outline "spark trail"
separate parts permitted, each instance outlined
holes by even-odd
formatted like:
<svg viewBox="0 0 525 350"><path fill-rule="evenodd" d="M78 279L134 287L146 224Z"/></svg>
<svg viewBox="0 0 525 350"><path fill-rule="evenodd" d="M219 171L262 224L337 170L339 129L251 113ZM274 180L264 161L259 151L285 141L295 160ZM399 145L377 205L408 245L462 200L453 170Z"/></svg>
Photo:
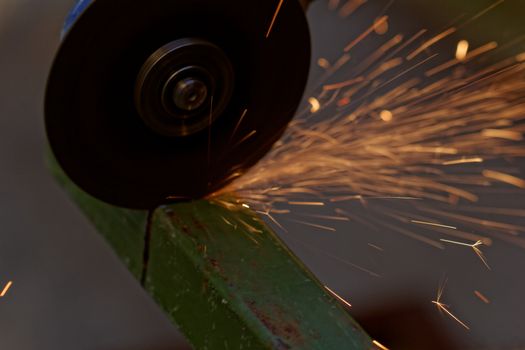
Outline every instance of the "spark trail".
<svg viewBox="0 0 525 350"><path fill-rule="evenodd" d="M350 39L338 58L331 62L323 57L316 59L323 72L318 83L306 97L306 103L289 126L285 134L264 159L246 172L238 170L231 177L236 179L210 199L226 193L267 217L281 229L286 230L284 221L291 221L324 231L334 231L324 221L345 219L376 228L387 229L443 250L451 244L470 247L488 269L489 265L479 246L489 247L494 239L499 239L525 248L525 228L499 219L487 220L486 213L500 217L525 216L523 210L512 208L497 208L485 205L487 191L524 195L525 182L513 162L525 156L523 136L525 129L525 52L512 52L501 60L501 53L524 38L508 43L488 42L477 46L457 37L459 30L501 3L497 2L463 22L436 32L423 28L409 35L395 33L389 36L375 29L394 20L383 14L371 22L364 32ZM352 62L353 49L379 39L384 43L359 62ZM366 2L352 0L341 6L339 1L329 1L329 7L346 17ZM441 288L437 299L432 301L440 310L468 329L440 300L442 292ZM334 214L314 215L301 212L306 207L333 210ZM431 51L445 42L451 45L448 53ZM350 209L357 205L363 207L368 214L362 217ZM232 198L233 203L221 203L235 209L236 204ZM307 222L305 217L323 222Z"/></svg>
<svg viewBox="0 0 525 350"><path fill-rule="evenodd" d="M449 54L453 63L446 66L435 60L437 54L426 51L455 32L452 27L435 35L424 29L404 38L401 34L394 35L368 58L334 82L334 77L351 59L347 55L356 45L365 45L370 36L378 22L386 20L384 15L348 44L333 64L322 58L325 75L308 99L308 105L296 117L283 137L263 160L245 174L239 170L232 176L237 179L218 193L232 193L256 210L270 214L278 221L279 211L286 208L288 218L298 205L336 203L339 209L353 201L359 203L377 214L377 222L394 219L401 223L433 222L426 229L455 237L467 236L475 242L484 241L494 232L515 236L516 228L502 223L489 223L472 215L456 214L460 204L477 203L484 190L494 184L506 184L515 187L515 192L524 187L525 181L518 177L511 165L512 160L525 156L525 149L519 142L525 129L525 54L517 53L495 63L482 65L477 61L496 50L497 44L491 43L471 48L457 59L457 41L451 46ZM395 212L384 205L385 200L403 198L413 203L413 211ZM443 247L435 240L424 238L431 245ZM443 228L458 227L457 233ZM513 237L523 245L522 237Z"/></svg>

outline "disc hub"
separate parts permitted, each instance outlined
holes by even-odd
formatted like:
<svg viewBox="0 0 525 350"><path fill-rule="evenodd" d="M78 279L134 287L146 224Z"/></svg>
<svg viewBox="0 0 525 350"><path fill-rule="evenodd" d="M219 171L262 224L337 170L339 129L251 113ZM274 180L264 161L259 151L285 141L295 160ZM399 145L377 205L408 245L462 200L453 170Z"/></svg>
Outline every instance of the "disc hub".
<svg viewBox="0 0 525 350"><path fill-rule="evenodd" d="M208 88L205 83L197 78L190 77L179 80L176 84L175 88L172 93L172 98L174 103L176 107L186 111L192 111L202 106L206 100L208 93Z"/></svg>
<svg viewBox="0 0 525 350"><path fill-rule="evenodd" d="M174 40L151 54L142 67L137 78L135 89L135 104L140 116L147 126L158 134L174 137L187 136L198 132L206 128L221 114L231 98L234 80L232 67L228 58L220 48L202 39L186 39Z"/></svg>

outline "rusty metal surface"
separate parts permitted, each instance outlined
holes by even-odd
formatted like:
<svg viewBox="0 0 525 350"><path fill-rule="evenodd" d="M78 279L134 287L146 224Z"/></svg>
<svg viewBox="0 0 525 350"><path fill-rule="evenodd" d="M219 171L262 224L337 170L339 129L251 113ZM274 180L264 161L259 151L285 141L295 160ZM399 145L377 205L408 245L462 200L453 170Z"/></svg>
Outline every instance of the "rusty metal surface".
<svg viewBox="0 0 525 350"><path fill-rule="evenodd" d="M372 341L340 304L270 228L252 211L239 205L227 208L215 201L202 200L175 204L158 208L152 213L115 207L104 203L86 194L69 180L50 155L49 165L56 178L113 249L129 270L194 346L199 349L343 349L369 349Z"/></svg>
<svg viewBox="0 0 525 350"><path fill-rule="evenodd" d="M239 207L232 210L210 201L202 200L161 207L155 212L152 218L150 253L147 269L146 288L197 348L226 348L325 349L369 349L372 341L343 308L303 264L269 228L251 210Z"/></svg>

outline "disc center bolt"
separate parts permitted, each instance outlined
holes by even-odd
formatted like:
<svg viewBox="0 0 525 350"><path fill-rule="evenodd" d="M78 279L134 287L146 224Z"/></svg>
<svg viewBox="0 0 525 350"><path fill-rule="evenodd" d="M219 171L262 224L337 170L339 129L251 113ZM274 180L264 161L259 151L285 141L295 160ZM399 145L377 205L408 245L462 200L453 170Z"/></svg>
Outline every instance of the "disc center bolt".
<svg viewBox="0 0 525 350"><path fill-rule="evenodd" d="M200 80L196 78L189 77L180 80L176 85L173 90L172 98L174 103L177 108L187 111L192 111L197 109L202 106L205 102L208 96L208 88L205 83Z"/></svg>
<svg viewBox="0 0 525 350"><path fill-rule="evenodd" d="M135 107L140 117L151 130L161 135L169 137L182 137L194 134L208 128L218 117L222 115L229 103L233 93L234 73L229 59L221 49L213 44L199 39L189 38L182 38L169 43L156 50L146 61L140 69L135 85L134 96Z"/></svg>

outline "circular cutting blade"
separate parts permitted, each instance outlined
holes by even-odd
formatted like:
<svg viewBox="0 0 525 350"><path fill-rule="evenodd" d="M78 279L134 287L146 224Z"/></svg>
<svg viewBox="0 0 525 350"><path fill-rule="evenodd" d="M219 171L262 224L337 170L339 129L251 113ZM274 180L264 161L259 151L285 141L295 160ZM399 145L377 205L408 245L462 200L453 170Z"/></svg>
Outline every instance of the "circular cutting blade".
<svg viewBox="0 0 525 350"><path fill-rule="evenodd" d="M129 2L124 0L97 0L87 7L67 33L58 52L49 77L45 105L46 130L53 153L66 174L82 189L101 200L120 206L135 208L150 208L165 202L168 197L186 199L200 198L218 189L231 180L233 173L242 172L260 159L280 136L294 113L301 98L306 81L310 62L310 41L307 22L298 1L285 1L275 19L272 30L267 33L280 1L200 0L182 0L174 1L154 0ZM203 130L188 136L170 137L156 132L147 126L137 112L134 100L134 89L140 69L151 54L167 43L184 38L198 38L211 43L221 49L230 61L234 72L233 93L222 113Z"/></svg>

